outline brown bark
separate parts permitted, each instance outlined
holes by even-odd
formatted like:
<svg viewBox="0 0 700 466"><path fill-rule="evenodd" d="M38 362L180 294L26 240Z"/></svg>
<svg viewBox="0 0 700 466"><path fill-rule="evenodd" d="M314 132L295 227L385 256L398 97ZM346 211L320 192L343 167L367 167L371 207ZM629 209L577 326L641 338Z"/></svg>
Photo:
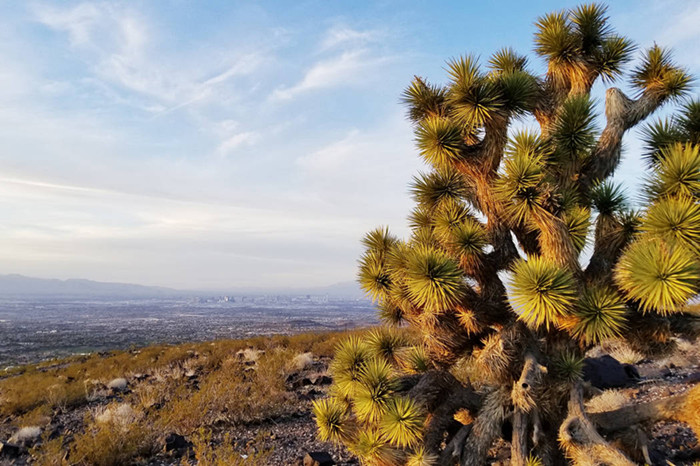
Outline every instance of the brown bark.
<svg viewBox="0 0 700 466"><path fill-rule="evenodd" d="M511 443L511 466L525 466L527 461L528 453L528 441L527 437L528 425L528 415L520 409L515 408L512 421L513 429Z"/></svg>
<svg viewBox="0 0 700 466"><path fill-rule="evenodd" d="M610 465L615 466L634 466L633 462L618 450L609 445L596 429L584 410L583 403L583 391L580 383L571 388L570 400L568 404L568 416L561 425L559 431L560 444L564 449L568 457L572 460L574 465L581 466Z"/></svg>
<svg viewBox="0 0 700 466"><path fill-rule="evenodd" d="M680 411L688 396L688 392L683 394L663 399L628 406L612 411L597 413L590 413L588 416L593 423L606 431L612 432L626 429L635 424L644 423L676 418L678 412Z"/></svg>
<svg viewBox="0 0 700 466"><path fill-rule="evenodd" d="M524 359L523 369L520 378L514 382L511 394L511 399L514 407L513 422L513 429L511 443L511 464L515 466L523 466L526 464L528 455L528 432L530 423L530 413L535 411L536 406L534 393L543 373L546 373L546 368L538 363L533 354L527 353Z"/></svg>
<svg viewBox="0 0 700 466"><path fill-rule="evenodd" d="M609 88L606 93L606 126L601 134L591 157L591 163L583 173L582 180L586 187L592 186L595 182L607 178L615 169L620 161L622 137L626 131L634 126L651 114L663 103L664 99L657 94L646 91L636 100L630 99L620 90L616 88Z"/></svg>
<svg viewBox="0 0 700 466"><path fill-rule="evenodd" d="M460 465L463 466L481 466L485 463L485 459L489 449L494 441L500 434L503 423L508 416L510 401L510 393L502 388L493 392L486 397L477 417L473 423L468 437L462 447Z"/></svg>

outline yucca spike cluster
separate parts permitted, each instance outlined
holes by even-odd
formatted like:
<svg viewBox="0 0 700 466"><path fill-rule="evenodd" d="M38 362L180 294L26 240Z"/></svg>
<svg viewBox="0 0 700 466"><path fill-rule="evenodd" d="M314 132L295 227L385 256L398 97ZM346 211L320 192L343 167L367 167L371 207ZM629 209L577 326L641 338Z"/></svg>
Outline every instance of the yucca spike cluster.
<svg viewBox="0 0 700 466"><path fill-rule="evenodd" d="M604 5L590 4L546 14L535 22L535 53L547 64L544 75L533 74L529 57L505 47L483 62L469 53L446 62L446 83L437 85L417 76L401 96L414 129L417 152L431 169L414 177L410 191L416 204L408 219L410 235L398 239L385 226L369 233L362 242L366 250L359 261L358 282L379 307L381 319L391 327L409 326L418 339L410 345L400 334L375 331L339 346L334 364L334 400L315 404L322 438L344 442L367 464L432 464L455 432L452 421L439 418L454 409L468 410L475 423L461 447L474 449L475 462L461 455L461 464L480 464L477 436L495 435L495 426L516 409L510 386L534 366L542 368L536 382L548 388L528 395L542 411L536 422L559 426L569 387L581 382L583 354L592 346L614 339L625 339L639 351L663 349L670 337L671 319L689 319L685 306L700 293L700 102L688 96L692 77L673 60L670 50L656 45L643 51L613 30ZM648 170L638 199L628 200L627 188L611 181L621 159L622 137L667 103L679 106L677 115L644 125L644 152L625 155L646 161ZM446 405L446 400L426 401L419 393L421 374L452 374L457 366L472 368L451 390L480 386L488 393L483 409ZM630 97L614 86L606 91L604 113L590 91L597 80L609 83L624 79L637 93ZM516 464L549 464L546 449L527 441L531 451ZM534 124L515 132L510 124L525 116ZM334 408L346 407L341 416Z"/></svg>
<svg viewBox="0 0 700 466"><path fill-rule="evenodd" d="M415 462L418 458L431 459L419 449L425 417L424 409L407 396L401 382L402 377L425 372L429 369L429 362L420 345L416 346L406 334L389 328L381 328L369 331L364 339L349 338L338 345L331 371L335 383L329 398L318 400L313 403L313 410L319 429L319 436L322 440L345 444L368 465L393 465L411 458Z"/></svg>

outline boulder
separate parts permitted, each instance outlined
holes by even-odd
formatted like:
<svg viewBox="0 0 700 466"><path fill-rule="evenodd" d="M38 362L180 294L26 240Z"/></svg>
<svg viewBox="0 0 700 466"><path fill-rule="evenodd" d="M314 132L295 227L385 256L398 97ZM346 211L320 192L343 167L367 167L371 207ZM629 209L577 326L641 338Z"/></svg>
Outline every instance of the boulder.
<svg viewBox="0 0 700 466"><path fill-rule="evenodd" d="M593 386L600 389L619 388L636 384L640 377L638 371L633 365L621 363L609 355L605 355L597 358L586 358L584 361L583 378Z"/></svg>
<svg viewBox="0 0 700 466"><path fill-rule="evenodd" d="M308 386L313 384L312 380L308 377L307 376L303 376L298 379L292 383L292 388L296 390L303 387Z"/></svg>
<svg viewBox="0 0 700 466"><path fill-rule="evenodd" d="M41 434L41 428L36 426L31 426L29 427L23 427L13 434L9 441L10 443L25 446L31 446L40 438Z"/></svg>
<svg viewBox="0 0 700 466"><path fill-rule="evenodd" d="M22 449L20 446L11 444L6 442L0 441L0 458L4 458L13 459L17 458L22 454Z"/></svg>
<svg viewBox="0 0 700 466"><path fill-rule="evenodd" d="M126 390L128 385L127 379L123 378L115 378L108 383L107 386L110 389L114 392L122 392Z"/></svg>
<svg viewBox="0 0 700 466"><path fill-rule="evenodd" d="M185 449L189 448L192 444L183 436L176 433L172 433L165 437L165 451L176 451Z"/></svg>
<svg viewBox="0 0 700 466"><path fill-rule="evenodd" d="M303 462L303 466L328 466L335 465L335 463L331 456L328 452L310 452L305 455Z"/></svg>
<svg viewBox="0 0 700 466"><path fill-rule="evenodd" d="M331 377L325 374L315 374L310 377L311 383L314 385L329 385L333 382L332 381Z"/></svg>

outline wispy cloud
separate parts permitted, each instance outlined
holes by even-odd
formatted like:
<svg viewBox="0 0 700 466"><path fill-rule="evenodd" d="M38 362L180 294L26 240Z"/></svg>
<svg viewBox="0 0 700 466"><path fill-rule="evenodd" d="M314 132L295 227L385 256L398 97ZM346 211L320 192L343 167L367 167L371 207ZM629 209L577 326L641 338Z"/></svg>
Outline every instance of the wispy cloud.
<svg viewBox="0 0 700 466"><path fill-rule="evenodd" d="M352 47L364 46L369 43L377 41L384 36L384 32L377 30L357 30L344 25L337 25L327 30L320 44L320 50L324 51L338 47L345 46L354 46Z"/></svg>
<svg viewBox="0 0 700 466"><path fill-rule="evenodd" d="M226 156L242 146L253 146L259 139L259 133L248 131L235 134L227 138L217 147L216 152L221 156Z"/></svg>
<svg viewBox="0 0 700 466"><path fill-rule="evenodd" d="M180 62L172 63L167 60L153 39L153 28L148 20L130 7L99 3L83 3L73 7L62 8L41 3L35 5L34 9L37 20L53 30L66 33L73 48L85 54L97 79L156 100L164 106L144 105L143 109L153 109L155 113L167 113L215 97L217 88L235 78L252 74L265 61L261 52L242 52L232 53L224 60L213 59L202 68L202 57L198 56L197 66L189 66Z"/></svg>
<svg viewBox="0 0 700 466"><path fill-rule="evenodd" d="M317 62L305 74L301 81L290 87L277 89L272 95L273 99L288 100L309 91L355 85L370 82L374 79L373 74L380 66L390 61L391 57L373 56L366 48L342 53L335 57Z"/></svg>
<svg viewBox="0 0 700 466"><path fill-rule="evenodd" d="M71 44L75 46L87 46L91 47L93 43L92 38L99 20L102 15L100 8L96 4L88 3L83 3L71 8L58 8L50 4L35 4L34 11L38 20L48 26L56 30L64 31L68 33Z"/></svg>

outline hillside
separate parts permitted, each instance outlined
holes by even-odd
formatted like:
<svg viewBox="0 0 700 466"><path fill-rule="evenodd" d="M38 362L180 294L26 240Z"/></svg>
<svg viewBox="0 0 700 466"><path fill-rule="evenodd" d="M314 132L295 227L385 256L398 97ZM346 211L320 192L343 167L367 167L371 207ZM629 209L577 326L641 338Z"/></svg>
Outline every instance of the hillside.
<svg viewBox="0 0 700 466"><path fill-rule="evenodd" d="M5 297L22 296L44 297L53 296L76 297L130 297L134 298L153 297L176 296L184 293L180 291L163 287L156 287L119 283L110 283L81 279L69 279L65 280L33 278L15 274L0 275L0 295Z"/></svg>
<svg viewBox="0 0 700 466"><path fill-rule="evenodd" d="M104 298L157 298L170 297L222 295L235 295L260 296L271 295L294 296L304 295L325 296L336 299L361 299L366 295L354 281L336 283L328 286L301 288L237 288L210 290L183 290L171 288L124 283L114 283L72 278L67 280L37 278L14 274L0 275L0 297L33 297Z"/></svg>
<svg viewBox="0 0 700 466"><path fill-rule="evenodd" d="M339 340L360 331L217 341L193 344L153 346L131 351L103 353L12 369L0 376L0 441L0 465L27 464L56 465L79 464L112 465L139 463L157 465L191 464L210 465L266 465L301 464L306 452L326 452L339 464L356 464L357 460L344 449L317 441L314 421L311 415L311 401L326 395L331 382L328 366L335 346ZM653 363L627 348L613 345L598 348L598 354L609 353L624 362L636 363L642 378L629 387L601 392L586 404L591 412L673 396L699 386L700 380L700 350L697 343L678 339L676 353ZM669 459L676 465L689 464L699 455L697 439L688 426L677 422L663 422L648 428L653 435L649 443L649 453L658 465ZM489 464L507 464L507 449L494 448Z"/></svg>

